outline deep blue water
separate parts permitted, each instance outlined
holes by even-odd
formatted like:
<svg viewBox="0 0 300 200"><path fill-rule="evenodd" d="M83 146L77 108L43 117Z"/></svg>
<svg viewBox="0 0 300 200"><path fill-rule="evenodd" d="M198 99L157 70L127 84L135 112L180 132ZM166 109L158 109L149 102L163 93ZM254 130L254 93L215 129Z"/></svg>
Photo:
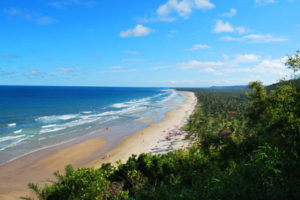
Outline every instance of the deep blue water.
<svg viewBox="0 0 300 200"><path fill-rule="evenodd" d="M80 134L86 133L100 127L108 124L113 125L121 122L143 119L147 113L152 110L156 110L167 107L167 102L175 99L180 96L177 92L161 88L131 88L109 87L71 87L25 86L0 86L0 163L46 145L53 144L53 138L62 138L67 139Z"/></svg>

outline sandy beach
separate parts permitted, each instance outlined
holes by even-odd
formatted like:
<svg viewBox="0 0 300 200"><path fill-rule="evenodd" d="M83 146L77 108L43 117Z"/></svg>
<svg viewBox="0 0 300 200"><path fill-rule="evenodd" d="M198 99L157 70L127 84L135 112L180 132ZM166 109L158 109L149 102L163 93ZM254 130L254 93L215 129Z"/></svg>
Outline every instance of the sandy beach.
<svg viewBox="0 0 300 200"><path fill-rule="evenodd" d="M172 105L178 108L166 113L165 118L160 122L152 124L123 140L113 149L100 158L93 159L92 161L86 158L105 146L106 142L103 138L97 138L86 140L80 143L68 146L62 149L53 149L47 151L35 152L0 166L0 199L17 199L21 196L27 195L31 195L27 188L28 182L34 182L42 184L53 177L53 172L58 171L62 171L67 164L71 164L76 167L99 167L102 163L109 162L114 164L119 160L125 162L132 154L151 153L163 153L188 146L189 141L184 141L186 132L180 130L192 113L197 101L194 93L188 92L183 92L185 96L185 101L181 104ZM141 122L142 123L152 121L152 117Z"/></svg>
<svg viewBox="0 0 300 200"><path fill-rule="evenodd" d="M177 107L177 109L167 112L165 117L162 122L155 123L136 133L125 139L115 148L111 151L106 154L101 160L96 160L88 164L87 166L94 167L100 167L102 163L109 162L115 164L119 160L126 162L129 157L133 154L138 155L142 153L164 153L181 148L187 147L189 141L184 141L185 136L185 132L179 130L187 121L187 120L192 113L197 101L193 93L188 92L184 92L186 99L183 104L173 105ZM169 139L166 138L170 135Z"/></svg>

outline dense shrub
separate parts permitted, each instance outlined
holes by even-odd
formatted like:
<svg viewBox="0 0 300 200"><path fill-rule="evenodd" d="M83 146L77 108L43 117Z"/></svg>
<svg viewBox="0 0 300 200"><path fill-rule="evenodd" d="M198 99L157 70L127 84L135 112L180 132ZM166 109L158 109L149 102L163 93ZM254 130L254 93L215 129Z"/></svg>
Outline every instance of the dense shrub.
<svg viewBox="0 0 300 200"><path fill-rule="evenodd" d="M35 191L39 199L275 199L300 199L300 94L295 81L281 82L278 86L265 89L260 82L249 83L249 89L246 96L245 91L231 90L217 90L193 89L198 99L198 104L184 129L190 132L190 137L196 138L195 143L191 148L177 151L162 155L142 154L138 157L134 155L125 163L119 163L116 168L109 164L103 164L100 169L94 169L80 168L76 170L68 166L65 175L56 174L58 181L41 188L34 184L29 185ZM296 66L292 68L296 73L300 64L291 60L298 57L291 57L288 61Z"/></svg>

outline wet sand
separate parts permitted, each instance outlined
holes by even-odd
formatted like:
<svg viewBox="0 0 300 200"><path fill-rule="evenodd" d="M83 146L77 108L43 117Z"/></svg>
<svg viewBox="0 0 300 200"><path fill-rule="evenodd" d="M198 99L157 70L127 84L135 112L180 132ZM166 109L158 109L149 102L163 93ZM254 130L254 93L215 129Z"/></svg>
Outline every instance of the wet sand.
<svg viewBox="0 0 300 200"><path fill-rule="evenodd" d="M168 145L169 141L165 138L170 134L170 132L175 130L179 131L180 127L182 127L187 121L187 120L192 113L197 102L195 95L191 92L184 92L186 99L183 104L174 104L171 106L176 106L177 108L166 113L166 117L160 122L153 124L123 140L118 146L109 152L100 160L96 160L88 164L88 166L95 167L100 167L102 163L109 162L115 165L118 160L120 160L125 163L129 157L133 154L138 155L142 153L165 153L169 151L174 149L172 145ZM185 147L181 145L180 147Z"/></svg>
<svg viewBox="0 0 300 200"><path fill-rule="evenodd" d="M100 158L93 159L92 161L86 158L105 146L106 141L102 138L97 138L86 140L80 143L70 145L64 148L53 148L46 151L36 152L22 157L16 160L0 166L0 199L17 199L21 196L27 195L31 196L31 192L27 189L27 185L29 182L33 182L42 184L53 178L53 172L58 171L62 171L67 164L71 164L75 167L81 167L85 166L90 167L99 167L102 163L109 162L115 164L116 161L120 160L124 162L133 154L140 154L144 152L149 153L163 153L172 150L168 144L171 141L164 139L170 130L177 130L185 123L192 112L196 103L196 98L192 92L184 92L186 98L184 103L176 105L177 109L167 112L165 117L161 122L155 123L121 141L119 145ZM177 145L179 149L182 145Z"/></svg>

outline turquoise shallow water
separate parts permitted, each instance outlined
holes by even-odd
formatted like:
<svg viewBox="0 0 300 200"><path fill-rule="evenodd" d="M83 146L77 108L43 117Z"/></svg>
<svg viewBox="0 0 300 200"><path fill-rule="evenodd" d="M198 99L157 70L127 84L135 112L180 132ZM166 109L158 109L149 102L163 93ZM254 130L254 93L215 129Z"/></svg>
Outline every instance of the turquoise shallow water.
<svg viewBox="0 0 300 200"><path fill-rule="evenodd" d="M173 108L167 104L174 103L181 103L183 100L181 93L163 88L128 88L106 87L55 87L33 86L0 86L0 164L32 151L69 140L92 132L107 127L112 127L125 126L130 129L134 130L142 128L148 124L138 125L137 122L151 116L154 112L159 113L154 119L153 123L162 119L165 112ZM115 137L114 135L103 135L108 140ZM123 138L132 131L128 130L124 132Z"/></svg>

